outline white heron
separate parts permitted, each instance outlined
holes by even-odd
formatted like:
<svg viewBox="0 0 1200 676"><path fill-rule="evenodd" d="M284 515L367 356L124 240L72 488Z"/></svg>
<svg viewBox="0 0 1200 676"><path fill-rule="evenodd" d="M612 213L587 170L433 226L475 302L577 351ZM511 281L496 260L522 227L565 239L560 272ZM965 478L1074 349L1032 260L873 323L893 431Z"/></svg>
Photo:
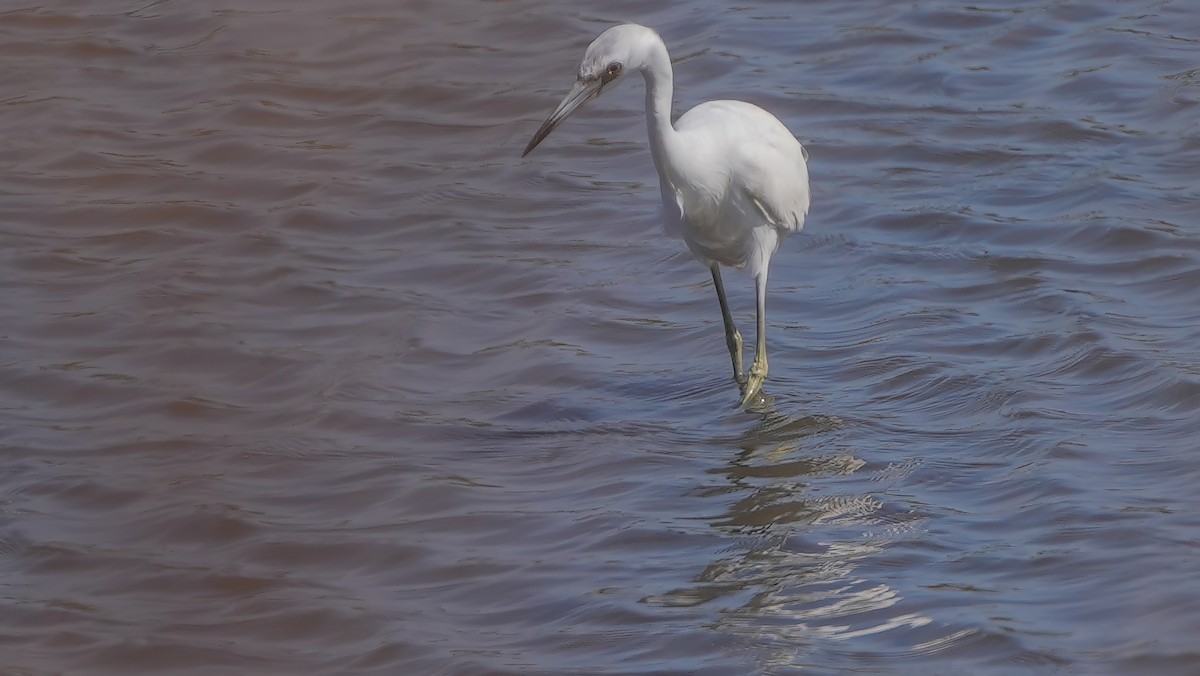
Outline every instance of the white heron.
<svg viewBox="0 0 1200 676"><path fill-rule="evenodd" d="M533 136L522 156L527 155L576 109L628 74L640 71L646 83L646 111L651 153L659 176L666 232L681 237L695 257L709 267L717 294L735 378L741 390L743 407L759 394L768 372L765 330L765 305L769 263L784 235L802 229L810 204L807 151L775 116L755 105L729 99L698 104L672 124L673 68L664 42L654 30L640 25L626 24L609 28L590 44L580 65L576 84ZM747 268L755 280L757 332L755 356L747 378L742 372L742 339L730 314L719 265Z"/></svg>

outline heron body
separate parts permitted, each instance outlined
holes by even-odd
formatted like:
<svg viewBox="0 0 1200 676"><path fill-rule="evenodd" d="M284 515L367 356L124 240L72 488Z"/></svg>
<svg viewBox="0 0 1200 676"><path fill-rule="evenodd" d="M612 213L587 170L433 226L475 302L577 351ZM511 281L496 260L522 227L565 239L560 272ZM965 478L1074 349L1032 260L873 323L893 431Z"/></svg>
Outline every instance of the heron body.
<svg viewBox="0 0 1200 676"><path fill-rule="evenodd" d="M735 378L742 390L741 406L758 396L767 374L765 335L765 303L768 266L784 234L801 230L810 204L806 151L788 129L770 113L749 103L728 100L705 102L691 109L672 124L673 71L665 44L653 29L627 23L607 29L586 50L575 85L534 136L523 154L527 154L572 112L628 73L641 72L646 82L646 110L651 152L659 177L664 209L664 225L668 234L682 238L695 257L709 267L718 296ZM756 283L757 341L754 360L748 378L742 371L742 340L729 312L719 266L747 268Z"/></svg>

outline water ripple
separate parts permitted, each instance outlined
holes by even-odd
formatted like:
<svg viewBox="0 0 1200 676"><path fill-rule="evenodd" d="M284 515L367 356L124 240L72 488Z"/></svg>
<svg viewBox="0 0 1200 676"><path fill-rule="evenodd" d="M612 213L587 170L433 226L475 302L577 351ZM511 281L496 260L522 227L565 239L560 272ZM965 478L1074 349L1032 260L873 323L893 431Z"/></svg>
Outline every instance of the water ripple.
<svg viewBox="0 0 1200 676"><path fill-rule="evenodd" d="M852 3L666 6L425 3L418 8L355 0L337 5L307 1L215 10L202 4L148 1L123 7L75 3L3 11L5 172L0 178L0 277L9 301L0 308L0 558L6 614L0 634L13 673L404 673L443 674L911 672L1190 673L1200 621L1194 593L1195 419L1200 405L1197 91L1196 14L1181 2L932 4ZM569 85L577 56L613 13L658 27L676 58L677 107L734 96L768 107L796 131L811 152L814 204L805 233L787 240L773 265L768 313L771 376L763 402L740 412L708 274L660 231L656 183L633 85L591 103L525 161L519 149ZM754 329L752 283L734 272L725 279L746 342Z"/></svg>

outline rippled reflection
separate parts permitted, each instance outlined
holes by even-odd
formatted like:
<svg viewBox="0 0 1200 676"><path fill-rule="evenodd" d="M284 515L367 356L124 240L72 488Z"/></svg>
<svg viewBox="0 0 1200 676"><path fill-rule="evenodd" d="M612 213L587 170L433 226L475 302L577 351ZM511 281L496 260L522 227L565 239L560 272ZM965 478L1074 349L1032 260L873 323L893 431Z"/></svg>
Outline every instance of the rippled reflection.
<svg viewBox="0 0 1200 676"><path fill-rule="evenodd" d="M726 604L714 626L719 630L771 648L768 662L776 666L792 664L795 650L816 640L845 640L899 629L924 627L933 621L922 613L901 611L902 593L888 584L857 573L859 564L885 550L889 535L912 529L921 517L911 511L886 511L884 502L872 494L838 490L840 485L860 488L865 482L855 475L868 464L848 447L835 452L812 452L811 447L827 447L826 439L846 426L838 417L816 415L791 417L778 413L770 403L758 411L761 420L736 439L721 440L738 449L724 466L709 471L725 480L723 491L734 497L727 510L711 520L712 527L733 540L735 553L713 560L693 580L693 584L646 601L673 606L691 606L714 602Z"/></svg>

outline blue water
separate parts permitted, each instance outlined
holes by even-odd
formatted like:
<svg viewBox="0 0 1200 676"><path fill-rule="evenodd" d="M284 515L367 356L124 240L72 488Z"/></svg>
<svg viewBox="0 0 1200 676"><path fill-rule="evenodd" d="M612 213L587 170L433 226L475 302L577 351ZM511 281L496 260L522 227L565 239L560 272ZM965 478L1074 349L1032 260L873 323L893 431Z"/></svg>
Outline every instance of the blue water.
<svg viewBox="0 0 1200 676"><path fill-rule="evenodd" d="M1188 674L1200 673L1200 458L1196 444L1200 403L1200 14L1187 2L824 2L646 7L642 3L269 2L242 9L173 2L74 4L0 14L0 67L14 82L0 106L9 171L0 176L4 303L0 311L0 660L12 673L645 674L1035 673ZM524 144L568 89L586 44L612 22L630 19L658 28L675 58L677 112L708 98L742 98L773 111L809 149L814 202L804 231L787 239L771 266L768 330L771 369L764 404L739 411L709 273L660 230L658 185L646 145L640 82L605 91L522 160ZM741 333L753 344L753 285L736 272L725 277Z"/></svg>

